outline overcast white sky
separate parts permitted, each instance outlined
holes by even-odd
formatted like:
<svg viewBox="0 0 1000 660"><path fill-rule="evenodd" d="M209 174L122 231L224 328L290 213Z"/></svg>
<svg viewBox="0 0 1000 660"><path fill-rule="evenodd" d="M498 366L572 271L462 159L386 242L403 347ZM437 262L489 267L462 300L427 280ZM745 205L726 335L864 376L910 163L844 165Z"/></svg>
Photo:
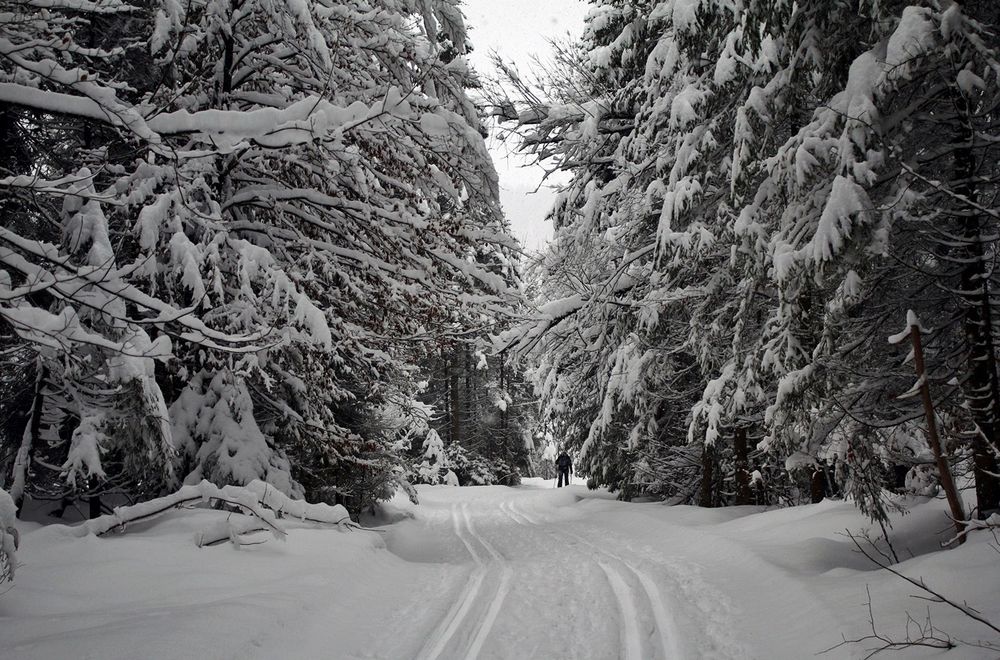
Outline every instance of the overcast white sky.
<svg viewBox="0 0 1000 660"><path fill-rule="evenodd" d="M544 59L549 50L548 39L563 37L568 33L574 38L580 36L589 6L585 0L464 0L462 7L475 51L470 56L471 63L482 73L490 72L489 53L495 50L506 60L515 62L521 71L526 72L531 69L531 55L538 54ZM501 187L501 200L514 234L528 250L539 250L552 235L552 226L543 219L554 198L554 193L546 188L532 194L542 177L539 168L523 168L521 159L509 155L503 146L491 145Z"/></svg>

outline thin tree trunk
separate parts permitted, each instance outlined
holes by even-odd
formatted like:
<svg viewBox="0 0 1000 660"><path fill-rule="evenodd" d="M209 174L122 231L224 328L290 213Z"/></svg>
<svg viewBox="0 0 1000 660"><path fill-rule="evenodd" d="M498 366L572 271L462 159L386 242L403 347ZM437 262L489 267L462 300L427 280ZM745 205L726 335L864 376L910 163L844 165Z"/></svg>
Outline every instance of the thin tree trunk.
<svg viewBox="0 0 1000 660"><path fill-rule="evenodd" d="M457 361L453 353L450 363L450 375L451 423L450 435L451 442L457 443L461 442L462 432L461 413L460 376Z"/></svg>
<svg viewBox="0 0 1000 660"><path fill-rule="evenodd" d="M474 376L471 361L471 353L467 346L461 344L464 377L463 416L462 424L468 437L467 441L481 442L482 433L477 433L476 425L480 417L475 413L478 409L473 397L474 385Z"/></svg>
<svg viewBox="0 0 1000 660"><path fill-rule="evenodd" d="M959 542L964 542L965 518L964 508L954 483L948 462L943 453L938 435L933 405L926 373L919 324L910 324L910 333L913 349L915 367L928 430L928 440L936 461L941 485L945 493L955 525Z"/></svg>
<svg viewBox="0 0 1000 660"><path fill-rule="evenodd" d="M232 34L225 34L222 36L223 44L223 76L221 94L222 96L221 100L223 104L228 105L228 99L232 89L233 80L234 44L234 40Z"/></svg>
<svg viewBox="0 0 1000 660"><path fill-rule="evenodd" d="M699 506L709 508L714 507L714 490L713 486L714 478L714 468L715 456L714 446L706 443L703 448L702 461L702 479L699 500Z"/></svg>
<svg viewBox="0 0 1000 660"><path fill-rule="evenodd" d="M506 357L502 352L499 357L499 385L501 392L506 393L506 389L507 385L505 375L506 377ZM501 429L503 432L506 440L506 432L508 428L508 407L505 406L501 412Z"/></svg>
<svg viewBox="0 0 1000 660"><path fill-rule="evenodd" d="M734 432L735 481L736 487L736 505L750 505L753 501L750 485L749 455L747 443L747 433L745 427L737 427Z"/></svg>
<svg viewBox="0 0 1000 660"><path fill-rule="evenodd" d="M99 483L98 479L91 477L89 486L92 490L92 494L88 498L89 511L87 516L91 519L99 518L102 514L102 507L101 496L97 488L99 487Z"/></svg>

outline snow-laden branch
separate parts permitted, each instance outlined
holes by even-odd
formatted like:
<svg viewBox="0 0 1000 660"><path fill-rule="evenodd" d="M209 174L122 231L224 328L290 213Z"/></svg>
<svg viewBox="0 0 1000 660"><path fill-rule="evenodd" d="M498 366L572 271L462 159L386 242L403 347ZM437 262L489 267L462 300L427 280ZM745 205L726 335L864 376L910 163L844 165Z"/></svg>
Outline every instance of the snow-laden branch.
<svg viewBox="0 0 1000 660"><path fill-rule="evenodd" d="M33 108L50 114L67 115L96 120L115 126L122 126L151 137L153 136L140 128L140 118L132 117L130 122L122 118L121 109L110 107L90 97L43 90L9 82L0 82L0 102L11 105L18 105Z"/></svg>
<svg viewBox="0 0 1000 660"><path fill-rule="evenodd" d="M280 109L272 108L261 108L247 111L237 110L203 110L192 113L186 110L156 115L148 120L149 127L161 135L192 133L223 136L229 144L248 139L254 139L265 146L276 147L286 147L311 141L318 135L326 134L351 123L365 120L374 112L373 107L358 101L346 107L339 106L317 96L309 96Z"/></svg>
<svg viewBox="0 0 1000 660"><path fill-rule="evenodd" d="M538 308L536 316L492 338L493 348L496 353L502 353L512 349L518 353L527 353L542 340L544 336L565 321L587 307L593 302L605 302L614 297L635 287L640 283L639 279L624 273L624 268L653 252L655 245L649 245L626 256L622 264L596 295L576 294L548 302Z"/></svg>
<svg viewBox="0 0 1000 660"><path fill-rule="evenodd" d="M303 500L295 500L289 497L274 487L260 480L255 480L246 485L245 489L254 494L263 505L271 509L281 516L286 516L309 522L341 525L349 522L350 518L346 508L340 505L329 505L322 503L310 503Z"/></svg>
<svg viewBox="0 0 1000 660"><path fill-rule="evenodd" d="M83 13L104 14L129 13L139 11L137 7L115 0L101 0L101 2L92 2L88 0L29 0L23 4L40 9L65 10L75 11Z"/></svg>
<svg viewBox="0 0 1000 660"><path fill-rule="evenodd" d="M103 269L76 266L53 245L25 238L8 229L0 227L0 239L21 251L60 268L67 274L57 278L48 269L21 258L17 253L7 250L0 252L0 262L21 272L31 282L49 282L48 290L62 299L77 300L79 291L86 286L92 286L156 315L142 320L129 319L130 322L164 325L176 323L188 330L179 334L183 339L221 350L235 350L262 340L267 336L266 330L242 336L213 330L187 309L180 309L145 293L118 277L116 273Z"/></svg>

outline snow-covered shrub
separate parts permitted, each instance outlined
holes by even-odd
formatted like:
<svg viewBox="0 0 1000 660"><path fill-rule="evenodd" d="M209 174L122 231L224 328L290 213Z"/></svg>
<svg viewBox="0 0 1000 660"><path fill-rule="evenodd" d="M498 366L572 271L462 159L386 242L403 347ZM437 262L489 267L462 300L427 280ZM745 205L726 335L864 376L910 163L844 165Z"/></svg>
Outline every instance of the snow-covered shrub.
<svg viewBox="0 0 1000 660"><path fill-rule="evenodd" d="M906 492L925 497L933 497L938 493L939 487L939 478L937 468L934 464L925 463L912 466L905 476L905 488Z"/></svg>

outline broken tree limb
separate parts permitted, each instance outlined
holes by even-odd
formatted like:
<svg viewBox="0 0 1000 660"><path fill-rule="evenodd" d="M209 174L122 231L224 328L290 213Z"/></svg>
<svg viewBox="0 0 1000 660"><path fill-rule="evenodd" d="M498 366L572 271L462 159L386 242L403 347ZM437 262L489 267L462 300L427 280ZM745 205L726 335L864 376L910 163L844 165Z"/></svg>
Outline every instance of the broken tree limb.
<svg viewBox="0 0 1000 660"><path fill-rule="evenodd" d="M245 488L236 486L226 486L222 488L204 480L198 484L184 486L176 492L166 496L134 505L116 508L113 513L89 520L75 528L77 535L84 536L91 534L100 536L115 530L122 530L129 524L153 519L179 506L199 502L222 502L233 506L258 519L276 539L283 540L286 535L285 531L278 523L274 512L263 506L255 494Z"/></svg>

